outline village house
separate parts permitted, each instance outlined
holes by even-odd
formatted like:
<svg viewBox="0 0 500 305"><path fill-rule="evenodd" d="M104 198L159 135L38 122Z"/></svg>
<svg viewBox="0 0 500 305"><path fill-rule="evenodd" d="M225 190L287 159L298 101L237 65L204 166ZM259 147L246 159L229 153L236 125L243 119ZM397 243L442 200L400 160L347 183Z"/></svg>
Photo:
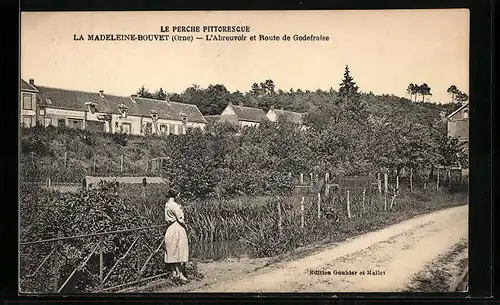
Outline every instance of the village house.
<svg viewBox="0 0 500 305"><path fill-rule="evenodd" d="M29 83L21 79L20 87L21 93L20 100L21 98L20 109L20 121L21 125L27 127L31 127L35 126L38 118L37 114L39 110L37 106L37 97L38 91L36 87L34 87L34 80L30 78Z"/></svg>
<svg viewBox="0 0 500 305"><path fill-rule="evenodd" d="M32 81L30 85L36 90L36 99L39 110L38 122L46 126L65 127L113 133L122 133L138 135L153 134L184 134L188 128L205 128L206 122L198 108L194 105L158 100L142 98L134 95L127 97L105 94L103 90L96 92L88 92L39 86Z"/></svg>
<svg viewBox="0 0 500 305"><path fill-rule="evenodd" d="M282 120L296 124L301 126L302 130L303 129L307 128L304 125L304 114L302 113L294 112L281 109L275 109L273 105L269 110L266 115L270 122L277 122L280 120Z"/></svg>
<svg viewBox="0 0 500 305"><path fill-rule="evenodd" d="M467 143L468 145L469 139L469 103L466 103L460 107L446 117L447 121L447 128L448 136L458 139L460 143Z"/></svg>
<svg viewBox="0 0 500 305"><path fill-rule="evenodd" d="M231 120L235 121L236 119L239 127L245 127L256 126L258 127L263 120L268 120L265 113L262 109L242 106L240 105L234 105L230 102L222 112L220 116L219 120Z"/></svg>
<svg viewBox="0 0 500 305"><path fill-rule="evenodd" d="M469 119L469 103L466 103L460 107L446 117L448 124L448 135L456 138L463 141L468 141L469 134L468 129L469 123L468 125Z"/></svg>

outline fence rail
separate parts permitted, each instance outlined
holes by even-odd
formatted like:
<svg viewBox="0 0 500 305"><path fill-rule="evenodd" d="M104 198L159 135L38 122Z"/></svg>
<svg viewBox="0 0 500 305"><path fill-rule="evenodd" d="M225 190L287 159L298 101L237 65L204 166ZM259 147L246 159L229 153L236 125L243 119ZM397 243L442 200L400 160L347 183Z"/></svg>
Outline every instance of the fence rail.
<svg viewBox="0 0 500 305"><path fill-rule="evenodd" d="M155 255L160 259L161 249L164 243L164 234L159 234L152 240L147 238L152 234L146 235L145 231L167 227L165 224L160 225L111 231L56 238L34 241L25 241L20 243L21 259L27 259L30 254L27 248L35 246L39 248L45 247L51 249L48 255L44 256L41 262L29 270L27 264L21 264L20 285L21 291L29 290L30 293L61 293L76 276L78 272L83 273L90 277L93 285L90 285L92 291L109 291L165 275L166 271L159 274L148 274L146 271ZM97 236L97 240L85 244L92 250L70 270L66 268L65 274L61 277L61 265L70 260L66 257L60 257L65 255L62 247L67 247L76 240L88 239ZM117 234L133 234L133 240L123 253L113 253L112 260L108 262L110 266L106 266L104 258L105 239ZM135 265L133 274L126 275L133 280L111 283L110 278L130 257ZM42 291L33 291L30 287L23 289L30 280L35 280L40 287ZM92 263L97 263L99 268L92 268ZM41 272L45 270L51 270L54 272ZM49 282L56 283L49 287ZM47 265L52 260L52 266ZM73 292L71 288L66 290ZM120 269L121 273L125 269Z"/></svg>

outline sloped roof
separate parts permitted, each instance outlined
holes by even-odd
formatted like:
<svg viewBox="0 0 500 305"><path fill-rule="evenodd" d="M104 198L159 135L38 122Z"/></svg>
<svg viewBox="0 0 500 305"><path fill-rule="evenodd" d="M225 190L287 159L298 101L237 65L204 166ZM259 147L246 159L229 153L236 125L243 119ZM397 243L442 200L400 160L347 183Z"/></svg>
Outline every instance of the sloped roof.
<svg viewBox="0 0 500 305"><path fill-rule="evenodd" d="M239 123L238 122L238 117L235 115L207 115L203 117L205 118L207 122L215 123L222 122L227 122L235 124Z"/></svg>
<svg viewBox="0 0 500 305"><path fill-rule="evenodd" d="M143 116L149 117L151 109L158 111L158 118L182 121L182 114L186 115L188 122L207 123L198 108L194 105L143 98L135 98L112 95L104 93L102 97L98 92L88 92L73 90L54 88L42 86L37 86L39 91L38 98L39 104L55 108L59 108L83 111L86 109L86 103L96 103L96 108L98 112L120 114L119 106L124 104L127 108L128 115Z"/></svg>
<svg viewBox="0 0 500 305"><path fill-rule="evenodd" d="M137 115L144 116L150 116L150 111L153 110L157 111L159 119L160 118L172 120L182 121L182 116L186 115L188 122L206 123L206 121L196 105L186 104L182 103L151 99L147 98L142 98L138 97L129 99L137 106Z"/></svg>
<svg viewBox="0 0 500 305"><path fill-rule="evenodd" d="M219 122L222 116L220 115L205 115L204 117L208 124L209 123L214 123Z"/></svg>
<svg viewBox="0 0 500 305"><path fill-rule="evenodd" d="M261 109L257 108L246 107L242 106L232 105L233 110L238 118L239 120L255 122L259 122L264 119L264 120L268 120L267 119L265 112Z"/></svg>
<svg viewBox="0 0 500 305"><path fill-rule="evenodd" d="M21 82L20 87L22 91L38 92L38 90L33 86L27 82L22 79L21 78Z"/></svg>
<svg viewBox="0 0 500 305"><path fill-rule="evenodd" d="M450 114L445 118L448 119L449 119L462 110L466 107L468 107L469 103L468 102L466 103Z"/></svg>
<svg viewBox="0 0 500 305"><path fill-rule="evenodd" d="M278 117L282 117L287 121L298 124L303 124L303 118L304 114L290 111L277 109L273 109L274 111L278 116Z"/></svg>

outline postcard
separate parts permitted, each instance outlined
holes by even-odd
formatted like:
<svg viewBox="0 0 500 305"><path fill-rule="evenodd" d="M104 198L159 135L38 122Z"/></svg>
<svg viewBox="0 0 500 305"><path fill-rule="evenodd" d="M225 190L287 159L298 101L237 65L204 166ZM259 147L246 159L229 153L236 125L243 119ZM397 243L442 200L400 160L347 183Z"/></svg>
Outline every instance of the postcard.
<svg viewBox="0 0 500 305"><path fill-rule="evenodd" d="M363 293L368 292L444 292L468 290L469 11L464 9L419 10L203 11L135 11L21 12L20 39L19 137L20 141L19 258L19 293L23 295L100 293L281 292Z"/></svg>

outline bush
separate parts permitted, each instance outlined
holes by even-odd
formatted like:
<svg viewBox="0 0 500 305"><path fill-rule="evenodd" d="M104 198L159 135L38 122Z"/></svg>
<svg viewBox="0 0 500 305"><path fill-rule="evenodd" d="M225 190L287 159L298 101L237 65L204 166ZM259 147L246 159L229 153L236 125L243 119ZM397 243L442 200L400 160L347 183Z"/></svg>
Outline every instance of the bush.
<svg viewBox="0 0 500 305"><path fill-rule="evenodd" d="M152 223L137 206L129 203L114 192L114 186L104 183L101 188L75 194L54 192L41 189L33 185L25 185L21 191L21 241L27 241L40 240L66 236L84 235L102 232L128 229L148 226ZM48 287L44 287L46 280L58 277L58 286L62 285L73 269L83 261L99 243L99 239L96 235L87 237L61 241L58 247L59 259L55 260L59 266L49 262L39 272L37 277L24 283L21 291L47 291ZM128 256L120 265L118 270L113 272L108 278L106 286L122 284L136 279L136 261L145 262L152 247L156 248L164 237L164 227L144 232L141 236L140 243L133 247ZM108 273L115 262L126 253L136 237L134 233L123 232L110 234L103 236L102 243L104 274ZM78 271L68 283L63 292L82 292L95 290L99 283L95 276L99 274L99 256L95 253L90 259L86 267L90 272L83 270ZM41 261L52 249L54 243L43 243L23 246L21 258L21 270L24 276L33 271ZM149 276L167 272L161 251L151 259L144 272Z"/></svg>

